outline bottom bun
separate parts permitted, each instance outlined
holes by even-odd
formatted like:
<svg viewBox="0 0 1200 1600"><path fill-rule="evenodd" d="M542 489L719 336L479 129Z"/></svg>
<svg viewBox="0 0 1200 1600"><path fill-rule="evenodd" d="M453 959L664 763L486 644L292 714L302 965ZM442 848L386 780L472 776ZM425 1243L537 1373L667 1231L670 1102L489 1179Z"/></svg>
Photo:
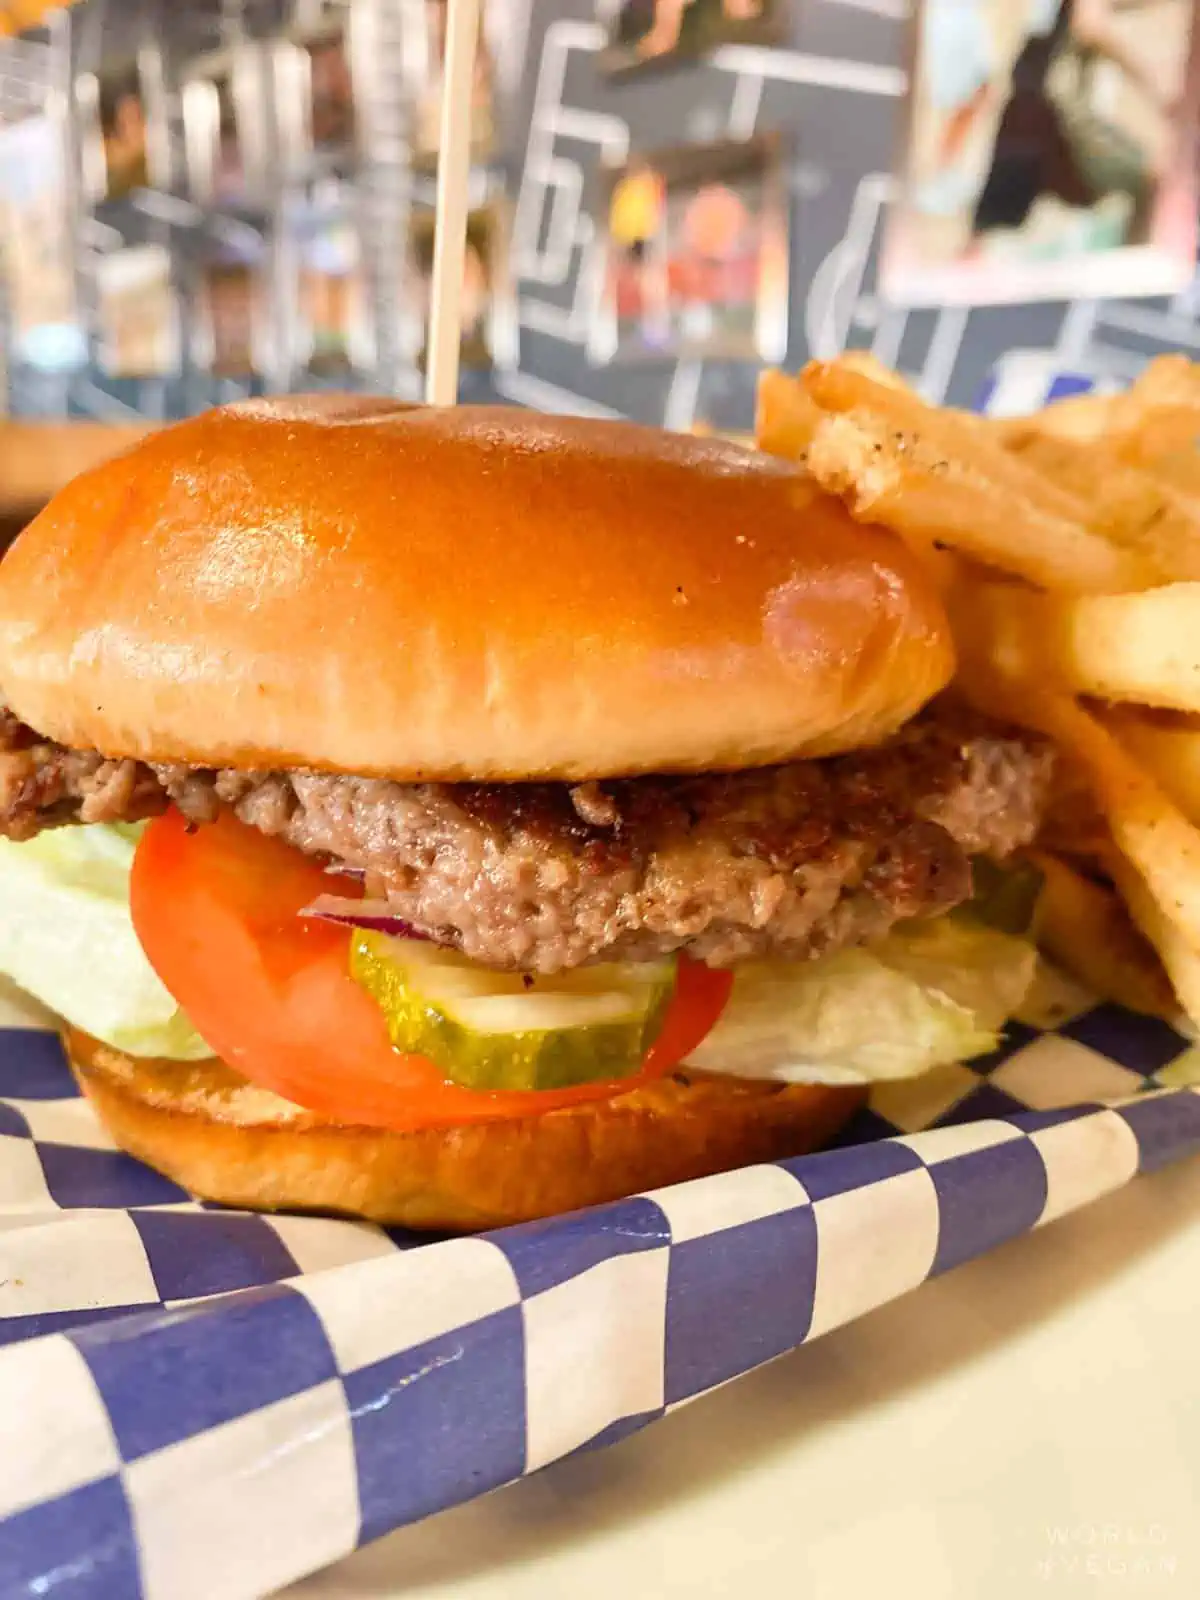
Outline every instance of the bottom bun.
<svg viewBox="0 0 1200 1600"><path fill-rule="evenodd" d="M220 1060L183 1063L129 1057L73 1029L63 1037L76 1079L119 1145L199 1197L239 1208L336 1213L419 1229L462 1231L494 1227L563 1212L756 1162L805 1153L831 1139L866 1097L860 1088L778 1085L690 1072L674 1074L616 1097L526 1118L402 1132L331 1123L249 1083Z"/></svg>

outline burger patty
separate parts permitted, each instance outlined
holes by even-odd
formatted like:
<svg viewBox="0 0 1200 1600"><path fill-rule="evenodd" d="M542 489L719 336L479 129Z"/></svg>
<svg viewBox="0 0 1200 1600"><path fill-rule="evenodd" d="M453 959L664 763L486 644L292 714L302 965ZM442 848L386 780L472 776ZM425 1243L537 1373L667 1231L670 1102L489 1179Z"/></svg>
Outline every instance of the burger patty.
<svg viewBox="0 0 1200 1600"><path fill-rule="evenodd" d="M0 836L24 841L51 827L78 822L84 823L140 820L162 812L166 804L161 783L151 768L130 759L109 759L95 751L70 749L44 739L5 708L0 706Z"/></svg>
<svg viewBox="0 0 1200 1600"><path fill-rule="evenodd" d="M970 855L1004 856L1033 839L1048 792L1053 758L1044 743L945 706L934 706L881 747L844 756L724 774L646 777L579 784L411 784L306 771L258 772L144 764L46 743L7 712L0 712L0 832L18 840L67 821L138 820L174 801L189 819L202 823L229 807L245 822L312 855L367 873L369 893L386 896L397 916L492 967L547 973L601 959L641 959L679 949L716 967L768 953L802 958L882 936L895 921L949 909L971 895Z"/></svg>

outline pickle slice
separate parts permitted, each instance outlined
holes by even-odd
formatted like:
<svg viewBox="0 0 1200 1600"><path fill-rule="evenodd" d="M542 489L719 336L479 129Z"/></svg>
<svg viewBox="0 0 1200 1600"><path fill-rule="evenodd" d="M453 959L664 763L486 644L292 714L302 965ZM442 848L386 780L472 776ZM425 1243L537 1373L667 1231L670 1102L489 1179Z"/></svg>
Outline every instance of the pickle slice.
<svg viewBox="0 0 1200 1600"><path fill-rule="evenodd" d="M484 1091L549 1090L630 1075L638 1069L660 1027L674 987L675 961L601 964L546 977L497 972L478 965L454 950L367 930L357 930L351 944L350 973L383 1010L394 1046L427 1057L457 1084Z"/></svg>
<svg viewBox="0 0 1200 1600"><path fill-rule="evenodd" d="M971 901L960 908L960 913L968 913L987 926L1017 937L1033 935L1044 882L1042 871L1032 862L1020 860L1002 865L983 856L972 860L974 891Z"/></svg>

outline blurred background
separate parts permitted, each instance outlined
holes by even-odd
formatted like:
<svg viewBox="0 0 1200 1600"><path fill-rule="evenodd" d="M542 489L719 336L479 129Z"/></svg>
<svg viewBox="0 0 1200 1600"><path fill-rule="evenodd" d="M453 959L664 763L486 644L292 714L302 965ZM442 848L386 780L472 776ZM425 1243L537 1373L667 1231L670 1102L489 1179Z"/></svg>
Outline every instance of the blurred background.
<svg viewBox="0 0 1200 1600"><path fill-rule="evenodd" d="M737 434L751 429L757 370L867 347L936 399L971 405L987 387L1036 404L1038 383L1120 383L1161 349L1200 350L1197 314L1193 0L619 0L488 0L470 112L473 154L461 395ZM0 392L9 416L141 425L246 394L356 386L419 398L428 300L444 10L438 0L88 0L59 8L15 0L0 6Z"/></svg>

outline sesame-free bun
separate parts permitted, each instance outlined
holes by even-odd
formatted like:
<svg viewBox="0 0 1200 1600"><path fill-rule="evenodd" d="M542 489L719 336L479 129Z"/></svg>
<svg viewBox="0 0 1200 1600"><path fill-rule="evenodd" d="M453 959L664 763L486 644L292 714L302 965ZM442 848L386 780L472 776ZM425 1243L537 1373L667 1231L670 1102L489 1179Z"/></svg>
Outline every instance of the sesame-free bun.
<svg viewBox="0 0 1200 1600"><path fill-rule="evenodd" d="M578 779L657 771L733 768L843 751L886 738L948 681L953 653L940 603L919 563L889 531L856 524L795 466L740 447L621 423L551 417L499 407L404 408L387 401L329 397L240 403L173 426L71 482L21 535L0 566L0 701L46 737L113 756L248 768L300 767L403 779Z"/></svg>
<svg viewBox="0 0 1200 1600"><path fill-rule="evenodd" d="M333 1124L251 1084L218 1060L184 1063L132 1058L71 1029L63 1037L78 1083L119 1145L202 1198L248 1209L333 1212L411 1228L460 1231L488 1228L567 1211L743 1165L801 1154L830 1140L866 1097L862 1089L770 1084L687 1071L613 1097L522 1119L404 1132Z"/></svg>

